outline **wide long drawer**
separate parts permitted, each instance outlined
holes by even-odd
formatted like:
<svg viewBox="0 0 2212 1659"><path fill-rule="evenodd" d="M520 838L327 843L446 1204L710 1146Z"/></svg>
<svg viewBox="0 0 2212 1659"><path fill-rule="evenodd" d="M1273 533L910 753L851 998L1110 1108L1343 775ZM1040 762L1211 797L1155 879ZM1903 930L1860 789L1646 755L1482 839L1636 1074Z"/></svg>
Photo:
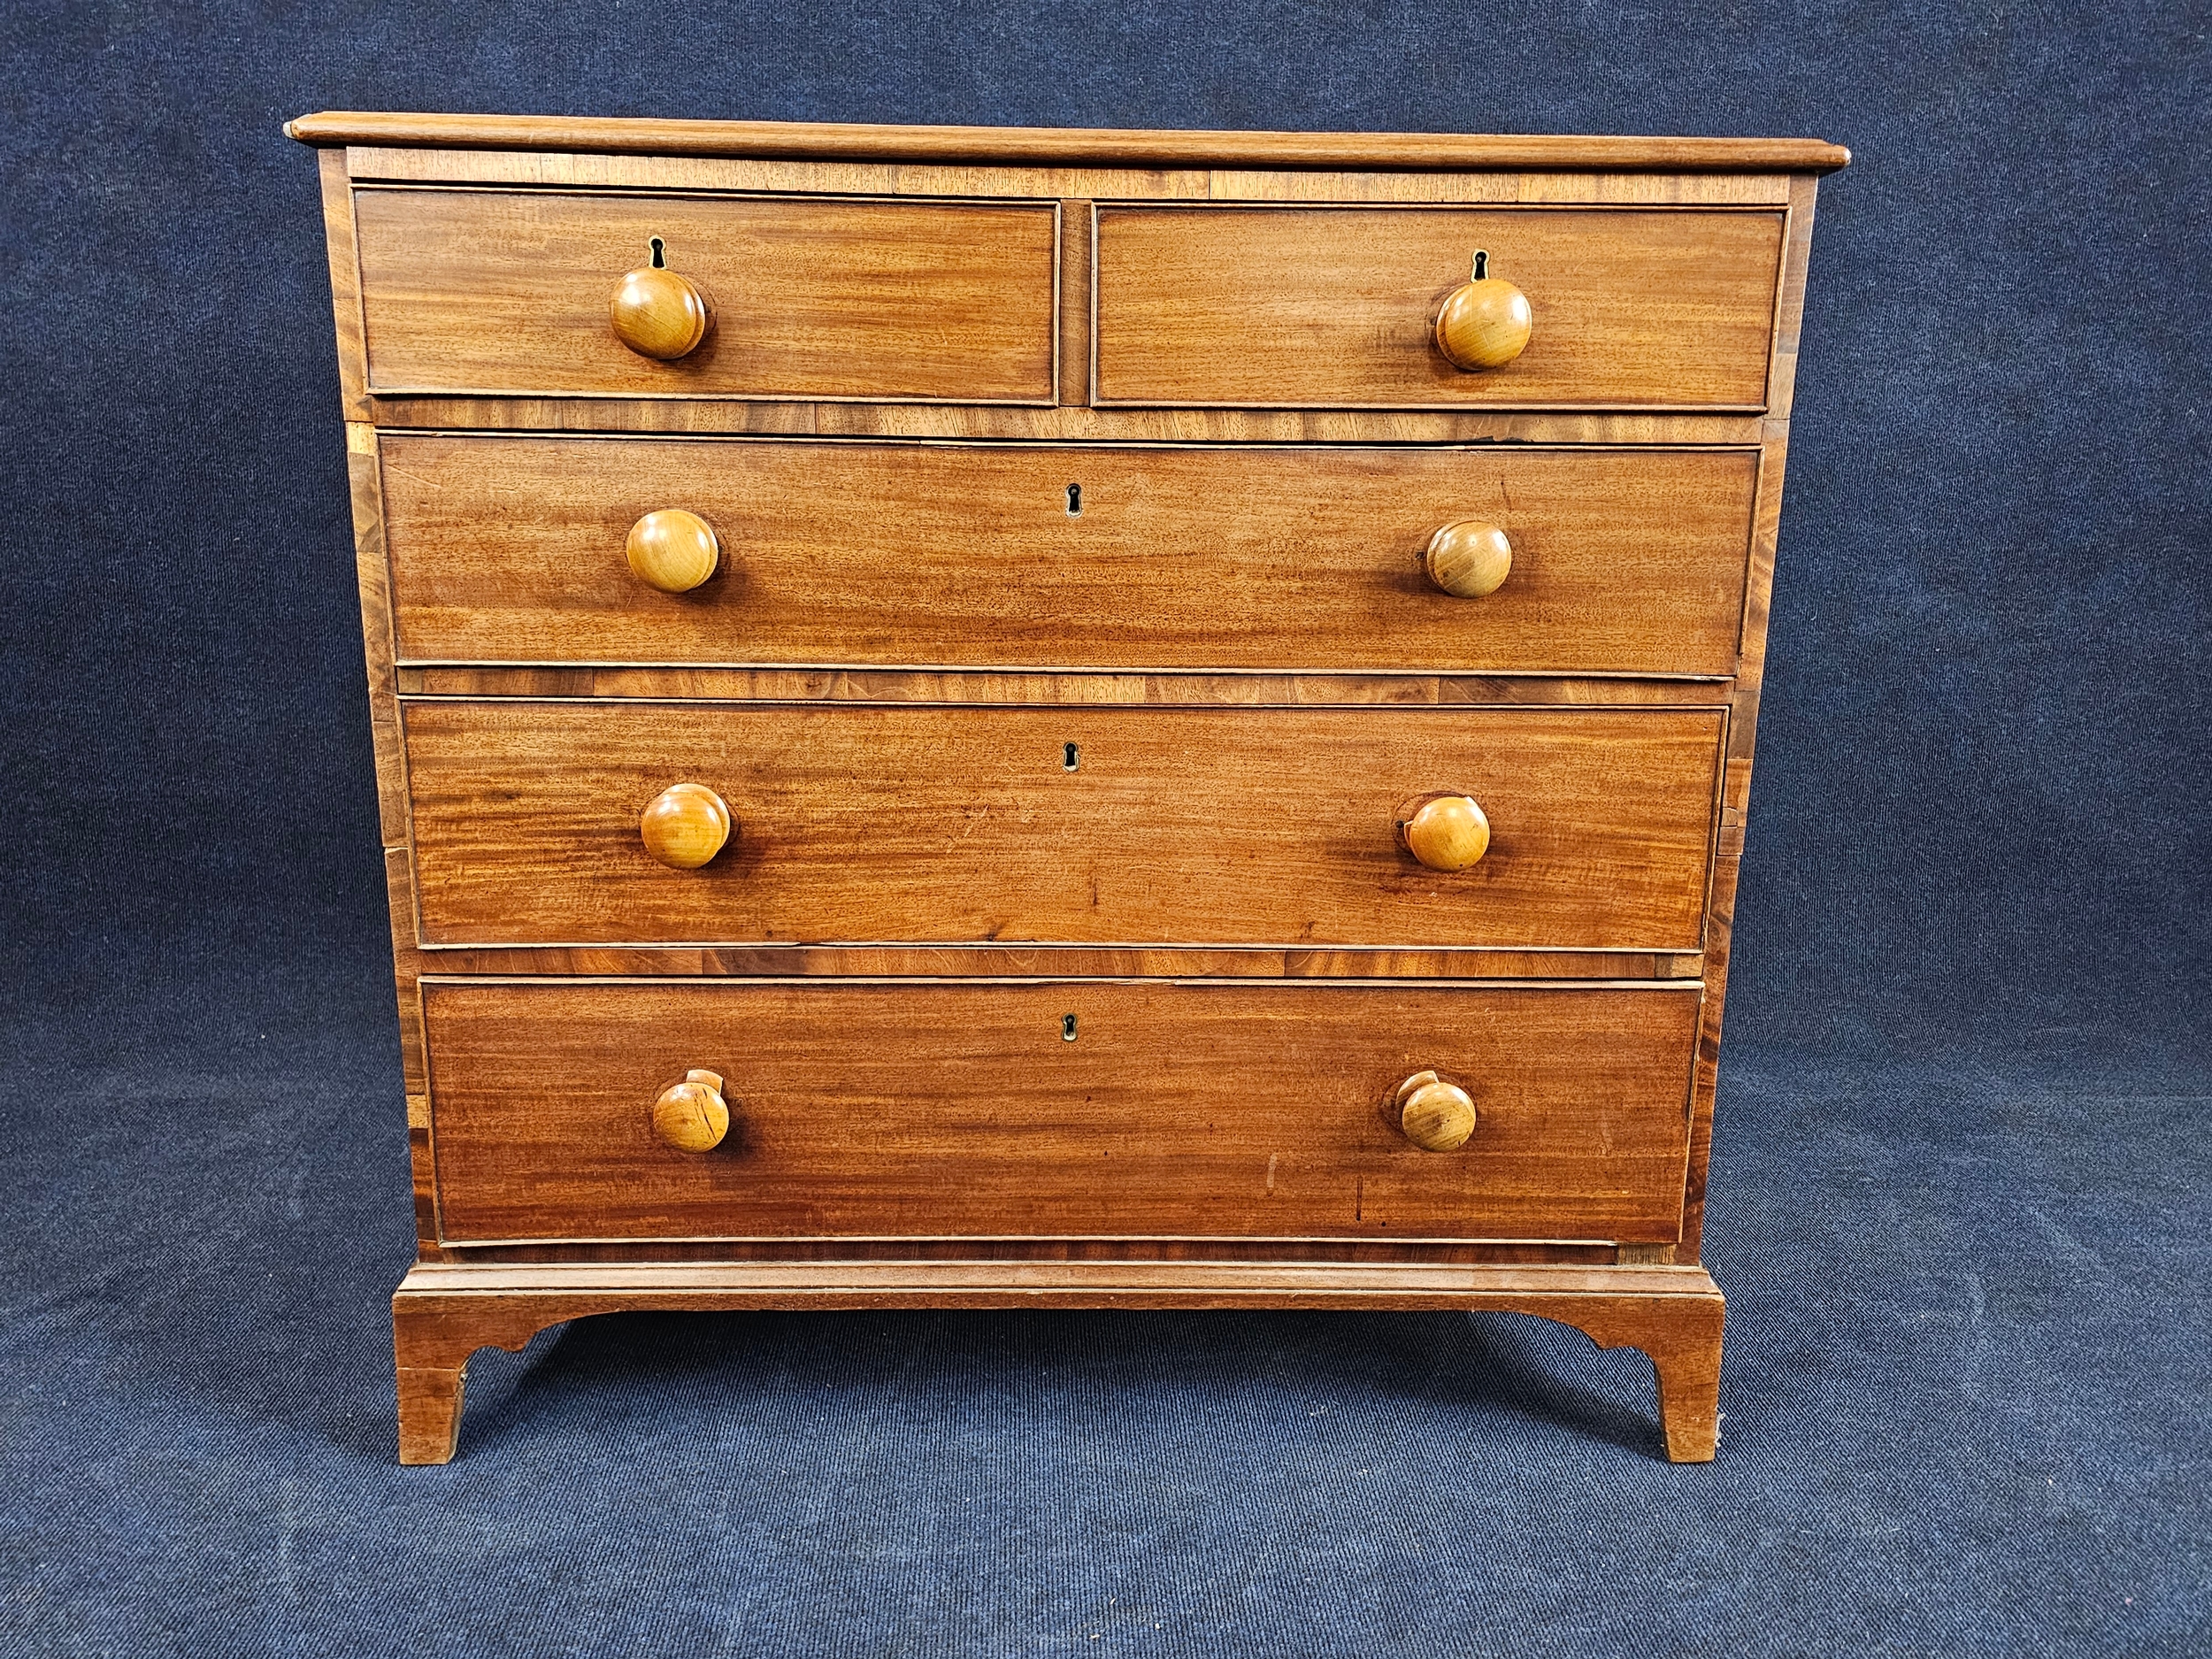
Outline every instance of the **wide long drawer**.
<svg viewBox="0 0 2212 1659"><path fill-rule="evenodd" d="M1048 403L1055 397L1057 213L1052 204L578 194L541 191L361 189L354 197L369 384L372 392L584 394ZM610 298L626 273L657 260L703 286L714 308L714 326L688 355L664 362L628 349L610 324Z"/></svg>
<svg viewBox="0 0 2212 1659"><path fill-rule="evenodd" d="M1685 950L1699 949L1724 718L1720 710L1025 708L434 700L403 702L421 934L432 945L854 941L1408 945ZM1398 843L1400 809L1438 790L1471 795L1489 818L1490 849L1473 866L1446 874L1415 861ZM703 786L727 805L728 844L702 869L667 868L644 849L640 814L677 783Z"/></svg>
<svg viewBox="0 0 2212 1659"><path fill-rule="evenodd" d="M1102 206L1096 215L1096 394L1101 403L1355 407L1758 408L1764 404L1783 245L1779 212L1494 208L1279 208ZM1441 303L1471 273L1474 250L1486 253L1488 276L1521 288L1532 312L1532 334L1522 355L1500 369L1463 373L1439 353L1430 332Z"/></svg>
<svg viewBox="0 0 2212 1659"><path fill-rule="evenodd" d="M448 1240L844 1236L1245 1236L1361 1239L1591 1239L1663 1242L1679 1235L1698 987L1384 987L1078 981L921 985L879 982L426 982L424 987L442 1232ZM1427 1153L1409 1141L1392 1108L1398 1086L1430 1071L1473 1097L1475 1128L1456 1150ZM729 1128L711 1150L680 1151L655 1133L656 1099L695 1070L718 1078Z"/></svg>
<svg viewBox="0 0 2212 1659"><path fill-rule="evenodd" d="M847 664L976 666L1302 667L1725 675L1736 667L1758 458L1749 451L1068 447L387 435L380 443L398 655L417 661ZM672 508L705 520L719 545L714 574L680 594L649 587L625 558L633 524ZM1495 525L1511 549L1502 585L1479 599L1453 597L1424 576L1420 557L1439 528L1469 521Z"/></svg>

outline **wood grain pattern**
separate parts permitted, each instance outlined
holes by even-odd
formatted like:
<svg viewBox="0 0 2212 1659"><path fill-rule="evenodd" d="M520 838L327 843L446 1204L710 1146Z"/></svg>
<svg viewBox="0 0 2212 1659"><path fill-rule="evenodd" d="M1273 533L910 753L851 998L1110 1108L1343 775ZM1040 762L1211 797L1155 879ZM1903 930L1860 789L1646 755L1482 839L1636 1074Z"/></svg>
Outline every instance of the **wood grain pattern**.
<svg viewBox="0 0 2212 1659"><path fill-rule="evenodd" d="M664 119L332 111L303 116L285 124L286 135L309 144L626 152L665 156L819 157L916 162L1043 162L1055 164L1355 167L1759 171L1832 170L1848 164L1848 150L1813 139L1137 130Z"/></svg>
<svg viewBox="0 0 2212 1659"><path fill-rule="evenodd" d="M1437 589L1460 598L1480 599L1494 594L1510 574L1512 560L1510 539L1499 526L1478 520L1462 520L1440 527L1425 550L1421 563L1424 572Z"/></svg>
<svg viewBox="0 0 2212 1659"><path fill-rule="evenodd" d="M1084 405L1088 403L1091 354L1091 202L1072 198L1060 203L1058 403L1063 405Z"/></svg>
<svg viewBox="0 0 2212 1659"><path fill-rule="evenodd" d="M387 430L875 438L887 440L1132 443L1529 444L1757 448L1765 430L1756 411L1537 410L1329 410L1055 406L687 397L480 396L379 393L372 400L379 424Z"/></svg>
<svg viewBox="0 0 2212 1659"><path fill-rule="evenodd" d="M1205 169L951 164L807 158L649 156L565 151L461 150L353 146L345 150L349 173L358 182L457 183L511 187L853 196L913 196L936 198L1048 200L1114 198L1206 199L1210 176ZM1614 179L1673 180L1694 191L1730 189L1745 175L1604 175Z"/></svg>
<svg viewBox="0 0 2212 1659"><path fill-rule="evenodd" d="M365 326L359 289L352 199L343 151L324 150L318 157L327 267L332 288L342 414L349 423L372 419L365 387Z"/></svg>
<svg viewBox="0 0 2212 1659"><path fill-rule="evenodd" d="M652 588L670 595L692 591L710 578L719 566L719 543L711 526L696 515L677 509L662 509L645 513L633 525L625 541L626 561L633 576Z"/></svg>
<svg viewBox="0 0 2212 1659"><path fill-rule="evenodd" d="M423 938L440 945L842 941L1442 945L1698 949L1722 718L1708 710L1238 710L414 702L406 706ZM1493 845L1479 866L1447 875L1426 870L1396 846L1393 811L1440 782L1479 795L1493 825ZM678 780L713 788L741 827L732 846L703 870L673 872L652 861L637 841L638 812Z"/></svg>
<svg viewBox="0 0 2212 1659"><path fill-rule="evenodd" d="M1703 953L1472 949L1393 949L1207 947L1112 948L1060 946L753 945L718 947L417 947L410 940L406 957L407 984L417 972L453 975L808 976L1002 977L1031 975L1145 978L1194 977L1409 979L1443 979L1632 980L1700 979ZM414 926L411 903L404 911L409 929Z"/></svg>
<svg viewBox="0 0 2212 1659"><path fill-rule="evenodd" d="M461 150L354 145L343 151L348 173L356 181L760 193L1083 200L1180 200L1667 206L1782 205L1788 200L1789 177L1778 173L1472 170L1409 172L1218 167L1121 167L959 164L474 150Z"/></svg>
<svg viewBox="0 0 2212 1659"><path fill-rule="evenodd" d="M425 1094L427 1087L427 1058L422 1035L417 982L421 968L417 945L419 926L415 907L411 849L406 845L386 849L383 854L388 893L388 915L394 949L394 968L398 1004L399 1041L404 1087L411 1095Z"/></svg>
<svg viewBox="0 0 2212 1659"><path fill-rule="evenodd" d="M364 656L378 800L380 841L386 848L404 844L408 833L408 801L405 766L396 696L394 618L381 503L380 465L373 429L365 423L349 422L346 427L349 485L355 531L355 574L363 632Z"/></svg>
<svg viewBox="0 0 2212 1659"><path fill-rule="evenodd" d="M1056 396L1056 206L746 198L636 197L498 191L361 188L354 196L371 388L379 390L722 396L908 398L1051 403ZM645 260L652 237L663 238L669 264L698 280L712 296L718 321L701 346L673 363L641 357L617 339L608 316L609 294L625 273Z"/></svg>
<svg viewBox="0 0 2212 1659"><path fill-rule="evenodd" d="M712 302L697 282L678 272L648 265L631 269L618 280L610 302L610 319L616 335L626 348L658 361L671 361L688 356L703 340L713 323Z"/></svg>
<svg viewBox="0 0 2212 1659"><path fill-rule="evenodd" d="M1462 792L1429 792L1402 803L1394 815L1394 826L1399 843L1425 867L1449 873L1471 868L1486 856L1491 841L1490 824L1479 803Z"/></svg>
<svg viewBox="0 0 2212 1659"><path fill-rule="evenodd" d="M1639 1347L1653 1359L1660 1407L1661 1445L1672 1462L1709 1462L1717 1441L1717 1391L1725 1304L1709 1276L1697 1267L1394 1267L1292 1264L989 1263L825 1262L817 1263L610 1264L522 1267L418 1266L394 1296L395 1338L400 1379L402 1462L444 1463L457 1448L463 1383L470 1354L485 1346L519 1351L538 1331L569 1319L626 1310L690 1310L869 1309L932 1307L1230 1308L1515 1311L1554 1319L1584 1331L1599 1348Z"/></svg>
<svg viewBox="0 0 2212 1659"><path fill-rule="evenodd" d="M1516 1307L1652 1355L1670 1455L1712 1455L1723 1306L1697 1256L1816 177L1848 157L1817 142L1050 132L326 115L300 124L320 165L393 930L420 1267L394 1302L403 1461L453 1455L467 1353L567 1317L629 1307ZM580 1179L612 1214L729 1214L753 1189L705 1187L756 1158L768 1170L769 1233L469 1241L444 1195L570 1217ZM607 295L657 234L724 311L705 345L667 365L632 358L614 337ZM1475 247L1532 302L1532 344L1504 369L1457 374L1425 336ZM1388 845L1393 809L1425 792L1465 788L1492 812L1498 841L1472 869L1437 876ZM748 820L703 870L653 865L638 814L668 784L700 778ZM634 519L664 508L729 517L730 541L658 574L682 596L642 591L622 551ZM654 1102L730 1070L726 1143L686 1155L653 1137ZM1497 525L1501 543L1439 572L1475 600L1428 588L1420 553L1441 525ZM1457 1150L1415 1150L1390 1090L1441 1068L1420 1133L1455 1139L1461 1083L1475 1120ZM606 1081L657 1041L753 1039L763 1053L669 1056L634 1087ZM482 998L455 1043L425 1025L424 999ZM1402 1221L1474 1214L1518 1233L1418 1237ZM1352 1229L1293 1237L1272 1217L1340 1214L1351 1171ZM1540 1118L1543 1133L1455 1197L1450 1185ZM1415 1170L1376 1211L1364 1158ZM876 1237L828 1237L824 1213L888 1217ZM951 996L1022 1024L917 1017ZM1493 1112L1497 1081L1521 1076L1535 1105ZM1359 1110L1307 1098L1358 1072ZM591 1128L618 1091L626 1151ZM527 1010L574 998L600 1010L582 1024ZM482 1131L457 1164L445 1141L455 1120ZM753 311L726 328L733 279Z"/></svg>
<svg viewBox="0 0 2212 1659"><path fill-rule="evenodd" d="M710 1071L695 1068L687 1071L683 1079L664 1089L654 1103L651 1120L655 1134L664 1143L684 1153L706 1153L721 1145L731 1125L726 1102L721 1092L725 1079Z"/></svg>
<svg viewBox="0 0 2212 1659"><path fill-rule="evenodd" d="M1689 1157L1686 1184L1684 1231L1678 1248L1681 1261L1699 1259L1705 1202L1709 1183L1710 1149L1723 1020L1740 859L1725 855L1715 858L1708 913L1709 949L1704 961L1705 1003L1701 1015L1697 1056L1690 1102Z"/></svg>
<svg viewBox="0 0 2212 1659"><path fill-rule="evenodd" d="M1531 337L1532 313L1525 294L1514 285L1494 278L1478 278L1448 294L1435 317L1432 334L1439 351L1463 372L1481 372L1502 367L1522 355ZM1474 257L1474 268L1479 272L1486 265L1487 252L1479 250Z"/></svg>
<svg viewBox="0 0 2212 1659"><path fill-rule="evenodd" d="M1097 401L1107 403L1415 407L1425 405L1758 408L1764 401L1783 228L1779 213L1590 211L1100 206L1097 210ZM1430 331L1440 304L1463 281L1475 249L1488 250L1490 273L1523 289L1533 311L1533 341L1506 366L1469 375L1437 350Z"/></svg>
<svg viewBox="0 0 2212 1659"><path fill-rule="evenodd" d="M1464 1146L1480 1123L1473 1098L1463 1088L1440 1078L1434 1071L1424 1071L1401 1083L1395 1095L1402 1129L1409 1141L1425 1150L1438 1153L1455 1152Z"/></svg>
<svg viewBox="0 0 2212 1659"><path fill-rule="evenodd" d="M402 694L449 696L600 697L733 701L1289 707L1402 705L1492 706L1630 706L1728 707L1729 681L1621 677L1237 672L1218 674L1037 672L618 665L587 666L414 664L396 670Z"/></svg>
<svg viewBox="0 0 2212 1659"><path fill-rule="evenodd" d="M403 1466L434 1465L449 1462L457 1450L465 1392L466 1356L458 1363L446 1367L412 1367L402 1364L396 1368L398 1425L398 1460ZM472 1348L494 1345L488 1341L471 1344ZM518 1349L528 1339L512 1345Z"/></svg>
<svg viewBox="0 0 2212 1659"><path fill-rule="evenodd" d="M732 815L720 797L706 786L680 781L671 784L646 805L641 816L640 840L647 854L671 869L695 870L712 861L727 842L734 826Z"/></svg>
<svg viewBox="0 0 2212 1659"><path fill-rule="evenodd" d="M1755 174L1694 174L1593 171L1425 173L1420 174L1346 172L1217 169L1207 175L1206 198L1217 202L1259 202L1670 207L1755 206L1778 204L1787 198L1773 176ZM1115 199L1175 199L1165 191L1116 190Z"/></svg>
<svg viewBox="0 0 2212 1659"><path fill-rule="evenodd" d="M449 1243L525 1239L949 1233L1665 1240L1678 1234L1687 1098L1700 998L1695 987L1631 990L1298 987L1263 982L914 984L821 981L701 984L436 983L426 988L442 1217ZM1420 1069L1461 1079L1479 1103L1482 1120L1461 1152L1432 1155L1409 1144L1397 1125L1397 1085ZM654 1133L656 1096L694 1067L719 1074L730 1116L728 1139L712 1156L676 1153Z"/></svg>
<svg viewBox="0 0 2212 1659"><path fill-rule="evenodd" d="M1068 666L1394 668L1718 675L1734 669L1757 457L1752 451L1058 448L383 435L380 445L401 652L405 660L814 663ZM721 542L722 570L687 595L641 587L623 555L634 519L670 508L703 518ZM1477 604L1456 603L1425 579L1421 560L1440 526L1476 517L1511 536L1511 580Z"/></svg>
<svg viewBox="0 0 2212 1659"><path fill-rule="evenodd" d="M442 1247L435 1259L475 1264L657 1262L697 1263L848 1261L1246 1263L1294 1262L1477 1266L1524 1265L1616 1266L1624 1252L1672 1252L1674 1246L1557 1241L1233 1239L939 1237L924 1240L910 1237L880 1240L822 1239L558 1241Z"/></svg>
<svg viewBox="0 0 2212 1659"><path fill-rule="evenodd" d="M431 1143L431 1118L427 1094L411 1093L406 1097L411 1193L419 1249L439 1250L435 1192L434 1154ZM414 987L406 987L411 995Z"/></svg>

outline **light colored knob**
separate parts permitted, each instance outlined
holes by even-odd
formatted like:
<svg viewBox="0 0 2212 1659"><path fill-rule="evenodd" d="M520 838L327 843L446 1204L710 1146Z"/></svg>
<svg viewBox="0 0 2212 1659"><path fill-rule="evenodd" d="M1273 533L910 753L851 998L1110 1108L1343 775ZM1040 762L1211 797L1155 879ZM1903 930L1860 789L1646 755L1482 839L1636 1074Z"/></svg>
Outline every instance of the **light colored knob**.
<svg viewBox="0 0 2212 1659"><path fill-rule="evenodd" d="M648 585L664 593L678 594L695 588L713 575L718 565L718 541L711 526L695 514L670 508L645 514L631 528L626 544L626 559L634 574Z"/></svg>
<svg viewBox="0 0 2212 1659"><path fill-rule="evenodd" d="M642 812L640 831L646 849L654 858L675 869L696 869L711 861L726 843L732 830L732 817L725 803L713 790L699 783L679 782L664 790Z"/></svg>
<svg viewBox="0 0 2212 1659"><path fill-rule="evenodd" d="M1409 1141L1423 1150L1438 1153L1454 1151L1466 1143L1478 1124L1478 1114L1473 1100L1465 1090L1440 1079L1436 1072L1430 1071L1415 1074L1402 1084L1396 1094L1401 1125Z"/></svg>
<svg viewBox="0 0 2212 1659"><path fill-rule="evenodd" d="M1481 598L1495 591L1505 580L1511 568L1512 547L1504 531L1493 524L1470 520L1445 526L1434 534L1424 555L1423 568L1432 584L1447 593L1463 598Z"/></svg>
<svg viewBox="0 0 2212 1659"><path fill-rule="evenodd" d="M1456 872L1469 868L1482 859L1490 843L1490 825L1481 807L1465 794L1434 792L1417 797L1398 809L1395 824L1399 843L1425 867L1442 872Z"/></svg>
<svg viewBox="0 0 2212 1659"><path fill-rule="evenodd" d="M729 1111L721 1090L724 1079L710 1071L691 1069L682 1081L662 1091L651 1108L654 1131L666 1143L685 1152L700 1153L712 1149L725 1139L729 1125Z"/></svg>
<svg viewBox="0 0 2212 1659"><path fill-rule="evenodd" d="M704 290L693 280L663 266L649 265L631 270L621 278L610 300L610 315L616 334L627 348L641 355L661 360L677 360L690 352L703 342L713 320L712 305Z"/></svg>
<svg viewBox="0 0 2212 1659"><path fill-rule="evenodd" d="M1434 339L1439 349L1455 366L1464 371L1495 369L1515 360L1528 345L1532 331L1532 312L1525 295L1511 283L1487 275L1487 251L1474 253L1471 279L1448 296L1434 321Z"/></svg>

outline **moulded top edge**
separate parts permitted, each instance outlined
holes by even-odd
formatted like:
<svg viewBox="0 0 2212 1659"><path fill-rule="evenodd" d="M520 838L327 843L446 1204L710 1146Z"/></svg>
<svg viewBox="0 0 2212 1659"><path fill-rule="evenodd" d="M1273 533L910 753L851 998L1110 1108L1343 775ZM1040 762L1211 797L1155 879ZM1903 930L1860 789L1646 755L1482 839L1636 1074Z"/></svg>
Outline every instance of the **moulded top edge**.
<svg viewBox="0 0 2212 1659"><path fill-rule="evenodd" d="M380 112L321 111L286 123L286 134L309 145L410 147L1014 165L1480 171L1488 169L1621 172L1832 172L1849 164L1847 148L1808 138L1334 133L1079 129Z"/></svg>

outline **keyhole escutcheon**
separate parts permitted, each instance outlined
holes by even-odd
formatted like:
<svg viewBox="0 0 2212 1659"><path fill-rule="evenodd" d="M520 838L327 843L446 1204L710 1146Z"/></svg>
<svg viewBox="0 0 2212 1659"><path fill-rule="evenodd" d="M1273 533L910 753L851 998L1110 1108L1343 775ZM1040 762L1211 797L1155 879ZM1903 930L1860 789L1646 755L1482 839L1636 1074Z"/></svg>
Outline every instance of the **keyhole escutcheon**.
<svg viewBox="0 0 2212 1659"><path fill-rule="evenodd" d="M1080 759L1079 744L1071 741L1064 744L1063 759L1064 770L1071 772L1079 769Z"/></svg>

